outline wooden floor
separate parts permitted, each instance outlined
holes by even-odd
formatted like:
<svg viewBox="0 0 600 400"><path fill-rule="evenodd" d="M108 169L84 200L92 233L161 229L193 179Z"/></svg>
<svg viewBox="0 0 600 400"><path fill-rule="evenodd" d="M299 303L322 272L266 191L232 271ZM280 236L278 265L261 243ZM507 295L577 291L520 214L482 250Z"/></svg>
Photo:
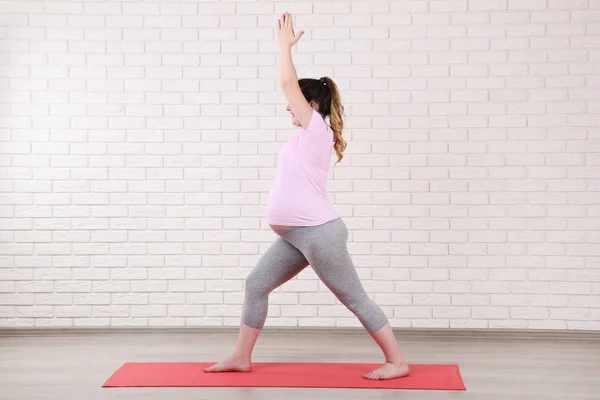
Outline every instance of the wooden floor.
<svg viewBox="0 0 600 400"><path fill-rule="evenodd" d="M125 361L208 361L219 360L227 355L235 342L235 334L208 334L204 335L139 333L135 334L97 334L53 336L0 337L0 399L23 400L68 400L135 399L203 400L278 399L310 400L406 399L559 400L600 399L600 341L592 340L479 338L398 338L410 363L458 363L467 388L466 392L353 389L231 388L101 388L102 383ZM290 333L262 335L257 345L253 361L364 362L381 362L378 349L367 335L334 335L319 331L311 335Z"/></svg>

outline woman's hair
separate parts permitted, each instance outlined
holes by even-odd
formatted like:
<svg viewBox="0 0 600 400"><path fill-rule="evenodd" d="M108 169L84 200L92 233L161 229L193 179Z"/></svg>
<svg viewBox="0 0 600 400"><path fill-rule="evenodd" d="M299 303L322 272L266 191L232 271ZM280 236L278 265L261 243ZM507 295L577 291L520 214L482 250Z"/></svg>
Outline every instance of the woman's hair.
<svg viewBox="0 0 600 400"><path fill-rule="evenodd" d="M308 102L315 101L318 105L318 111L324 118L329 117L330 125L334 133L334 148L338 157L337 164L343 159L343 153L347 145L346 141L342 138L344 108L341 102L341 98L336 84L328 77L323 77L319 79L304 78L299 80L299 85L302 92Z"/></svg>

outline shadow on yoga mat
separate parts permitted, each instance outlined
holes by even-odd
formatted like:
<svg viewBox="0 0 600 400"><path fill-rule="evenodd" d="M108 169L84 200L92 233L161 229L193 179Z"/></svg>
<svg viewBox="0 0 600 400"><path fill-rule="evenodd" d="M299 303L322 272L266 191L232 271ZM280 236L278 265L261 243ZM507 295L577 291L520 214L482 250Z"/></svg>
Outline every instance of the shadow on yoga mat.
<svg viewBox="0 0 600 400"><path fill-rule="evenodd" d="M103 387L293 387L316 388L366 388L389 389L452 390L466 390L457 365L410 364L411 372L409 376L400 379L374 381L363 378L364 374L380 366L382 364L340 363L254 363L252 373L205 373L202 369L215 363L185 362L160 362L134 363L124 363L103 385Z"/></svg>

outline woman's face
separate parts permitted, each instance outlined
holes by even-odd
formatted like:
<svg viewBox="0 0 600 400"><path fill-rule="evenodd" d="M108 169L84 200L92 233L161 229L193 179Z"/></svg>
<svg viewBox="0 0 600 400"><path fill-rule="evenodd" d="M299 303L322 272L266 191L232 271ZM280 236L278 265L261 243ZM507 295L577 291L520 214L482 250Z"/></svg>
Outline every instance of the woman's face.
<svg viewBox="0 0 600 400"><path fill-rule="evenodd" d="M301 125L293 112L289 104L286 106L286 110L290 113L292 120L292 124L297 127L300 127Z"/></svg>
<svg viewBox="0 0 600 400"><path fill-rule="evenodd" d="M292 124L297 127L301 127L301 125L300 123L293 112L289 104L287 104L286 109L290 114L292 119ZM309 104L313 109L318 111L318 106L315 101L311 101Z"/></svg>

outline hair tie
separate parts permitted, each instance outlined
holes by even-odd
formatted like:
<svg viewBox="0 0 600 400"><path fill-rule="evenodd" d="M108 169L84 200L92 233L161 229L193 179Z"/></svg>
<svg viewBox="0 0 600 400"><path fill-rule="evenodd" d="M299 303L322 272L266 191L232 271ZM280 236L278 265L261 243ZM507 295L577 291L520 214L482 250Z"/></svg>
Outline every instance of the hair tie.
<svg viewBox="0 0 600 400"><path fill-rule="evenodd" d="M319 80L322 85L327 86L327 82L325 78L323 77L322 76Z"/></svg>

